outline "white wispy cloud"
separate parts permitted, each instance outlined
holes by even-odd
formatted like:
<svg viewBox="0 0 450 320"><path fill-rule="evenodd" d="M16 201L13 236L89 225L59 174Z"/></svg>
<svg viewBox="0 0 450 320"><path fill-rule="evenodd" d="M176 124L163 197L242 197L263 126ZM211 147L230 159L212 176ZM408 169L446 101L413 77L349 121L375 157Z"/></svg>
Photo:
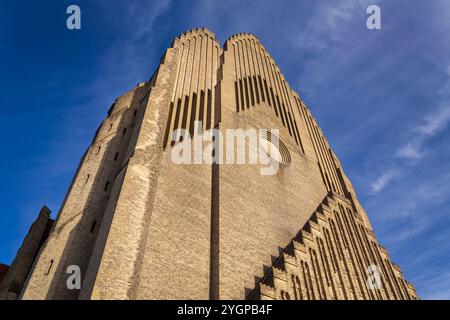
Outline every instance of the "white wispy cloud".
<svg viewBox="0 0 450 320"><path fill-rule="evenodd" d="M330 43L342 40L343 36L342 36L350 22L354 22L354 18L357 10L362 8L362 1L342 0L344 1L322 2L320 3L314 15L309 19L305 29L296 37L297 46L301 49L324 50L329 49Z"/></svg>
<svg viewBox="0 0 450 320"><path fill-rule="evenodd" d="M394 178L398 175L398 172L394 170L390 170L385 172L379 177L371 184L371 188L372 194L378 193L379 192L385 188L391 181Z"/></svg>
<svg viewBox="0 0 450 320"><path fill-rule="evenodd" d="M399 148L396 154L398 158L415 159L419 159L424 157L426 153L426 150L423 150L423 146L426 141L442 132L447 126L450 120L450 106L445 106L437 109L433 112L427 115L424 119L423 123L413 130L412 135L413 135L408 142Z"/></svg>
<svg viewBox="0 0 450 320"><path fill-rule="evenodd" d="M418 150L420 149L420 145L419 145L416 140L415 142L409 142L405 145L398 149L396 155L401 158L418 159L422 158L424 155L423 151Z"/></svg>
<svg viewBox="0 0 450 320"><path fill-rule="evenodd" d="M426 137L431 137L435 135L444 129L450 120L450 106L446 106L440 108L433 113L429 115L425 118L425 122L417 129L418 133Z"/></svg>

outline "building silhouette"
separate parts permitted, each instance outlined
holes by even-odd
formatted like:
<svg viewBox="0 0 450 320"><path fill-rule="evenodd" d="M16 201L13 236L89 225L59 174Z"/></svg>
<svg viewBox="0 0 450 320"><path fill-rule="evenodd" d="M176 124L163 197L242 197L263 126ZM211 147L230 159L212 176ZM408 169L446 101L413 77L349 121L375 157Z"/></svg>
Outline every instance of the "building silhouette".
<svg viewBox="0 0 450 320"><path fill-rule="evenodd" d="M222 47L212 32L203 28L189 31L177 37L166 51L153 77L116 99L82 159L47 240L43 243L21 291L19 299L331 299L418 299L414 287L406 281L398 265L392 263L386 250L377 240L366 213L359 202L352 185L314 118L302 99L288 84L273 59L254 35L244 33L231 36ZM262 164L175 164L172 159L172 150L186 139L172 133L177 129L185 129L194 137L212 128L221 129L278 129L278 136L266 134L257 138L273 144L280 152L278 173L271 175L261 175ZM72 265L79 266L81 271L81 290L69 290L67 268ZM235 151L226 147L211 151L212 156Z"/></svg>

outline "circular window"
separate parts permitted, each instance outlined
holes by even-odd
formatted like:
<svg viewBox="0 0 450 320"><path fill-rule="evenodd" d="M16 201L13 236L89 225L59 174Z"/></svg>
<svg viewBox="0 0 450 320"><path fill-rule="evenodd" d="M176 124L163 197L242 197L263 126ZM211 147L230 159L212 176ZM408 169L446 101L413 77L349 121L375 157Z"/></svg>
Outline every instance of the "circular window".
<svg viewBox="0 0 450 320"><path fill-rule="evenodd" d="M263 149L268 155L271 159L277 162L281 165L288 166L291 162L291 157L288 149L284 143L279 139L279 137L274 134L269 130L265 129L259 130L260 145Z"/></svg>

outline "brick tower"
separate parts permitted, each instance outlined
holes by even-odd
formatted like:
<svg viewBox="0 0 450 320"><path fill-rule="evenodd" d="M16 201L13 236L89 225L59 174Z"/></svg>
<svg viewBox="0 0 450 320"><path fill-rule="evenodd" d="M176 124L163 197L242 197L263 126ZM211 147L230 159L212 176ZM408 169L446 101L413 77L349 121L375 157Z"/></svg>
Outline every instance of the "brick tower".
<svg viewBox="0 0 450 320"><path fill-rule="evenodd" d="M37 258L19 298L27 299L417 299L414 287L405 280L398 266L391 262L387 252L377 241L366 213L358 201L355 192L340 163L304 102L290 87L274 61L256 37L250 34L237 34L228 39L223 47L207 29L195 29L180 35L166 51L153 77L116 99L82 159L53 227ZM183 141L172 132L181 128L196 136L210 129L277 129L282 165L275 175L260 175L260 164L174 164L171 155L174 148ZM67 268L72 265L80 266L82 285L80 290L69 290L66 283L68 277ZM215 155L231 152L227 145L225 149L210 151ZM258 137L269 141L275 137Z"/></svg>

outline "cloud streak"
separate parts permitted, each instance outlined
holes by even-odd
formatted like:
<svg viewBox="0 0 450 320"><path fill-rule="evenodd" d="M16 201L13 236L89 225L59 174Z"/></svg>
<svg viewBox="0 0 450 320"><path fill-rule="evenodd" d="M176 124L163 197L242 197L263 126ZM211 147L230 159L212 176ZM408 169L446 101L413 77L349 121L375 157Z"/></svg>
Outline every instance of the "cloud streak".
<svg viewBox="0 0 450 320"><path fill-rule="evenodd" d="M375 194L383 190L398 174L398 172L394 170L390 170L386 172L385 172L371 184L372 195L373 194Z"/></svg>
<svg viewBox="0 0 450 320"><path fill-rule="evenodd" d="M422 124L413 130L413 135L406 144L399 148L396 154L398 158L413 159L419 159L423 158L426 154L426 150L423 150L423 145L430 139L437 135L445 129L450 120L450 106L446 106L437 109L432 113L426 116Z"/></svg>

